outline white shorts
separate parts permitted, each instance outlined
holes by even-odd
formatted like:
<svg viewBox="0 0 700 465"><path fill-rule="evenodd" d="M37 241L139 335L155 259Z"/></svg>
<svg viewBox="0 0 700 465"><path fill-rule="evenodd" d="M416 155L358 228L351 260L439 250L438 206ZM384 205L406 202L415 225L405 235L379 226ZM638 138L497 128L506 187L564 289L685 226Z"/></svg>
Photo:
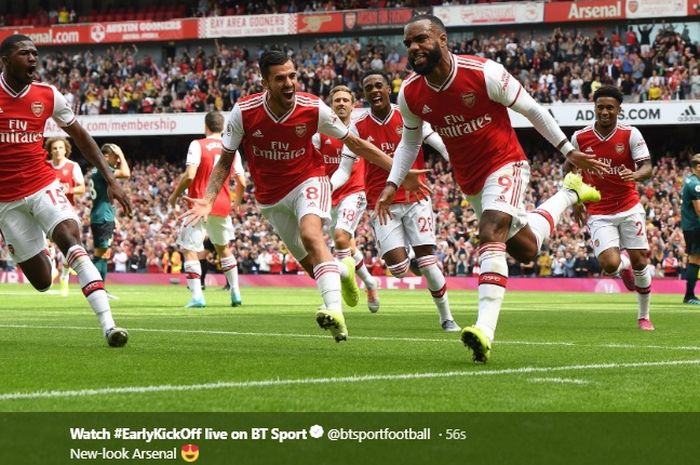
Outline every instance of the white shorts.
<svg viewBox="0 0 700 465"><path fill-rule="evenodd" d="M199 222L194 225L185 226L181 228L176 243L185 249L194 252L202 252L204 249L204 240L206 235L208 235L212 243L216 245L225 246L235 238L234 230L230 216L223 217L217 216L208 216L206 223Z"/></svg>
<svg viewBox="0 0 700 465"><path fill-rule="evenodd" d="M337 206L332 208L331 213L332 220L330 230L340 229L348 232L352 238L367 206L367 202L365 192L361 191L349 195L343 198Z"/></svg>
<svg viewBox="0 0 700 465"><path fill-rule="evenodd" d="M262 214L272 225L275 231L280 237L297 261L302 261L306 257L307 252L303 245L299 232L299 225L302 218L310 214L320 217L325 225L331 222L330 210L331 206L331 188L328 176L310 178L290 192L280 201L272 205L258 205Z"/></svg>
<svg viewBox="0 0 700 465"><path fill-rule="evenodd" d="M595 255L598 256L607 249L613 248L647 250L649 249L646 231L646 217L645 212L641 204L637 204L636 206L629 210L612 215L590 215L587 222L591 235Z"/></svg>
<svg viewBox="0 0 700 465"><path fill-rule="evenodd" d="M60 184L57 180L24 199L11 202L0 202L0 228L10 251L15 262L21 263L35 256L46 248L46 237L51 237L54 229L59 223L68 220L74 220L79 226L81 223L79 217L66 197Z"/></svg>
<svg viewBox="0 0 700 465"><path fill-rule="evenodd" d="M488 176L481 192L473 196L466 196L479 220L484 210L494 210L506 213L512 217L511 225L506 239L511 238L528 224L528 216L525 206L525 197L530 177L530 166L525 160L508 164L502 167Z"/></svg>
<svg viewBox="0 0 700 465"><path fill-rule="evenodd" d="M390 205L391 219L383 226L376 215L372 215L371 224L382 256L388 252L397 248L406 248L410 246L435 245L436 241L435 234L435 223L431 200L428 198L415 203Z"/></svg>

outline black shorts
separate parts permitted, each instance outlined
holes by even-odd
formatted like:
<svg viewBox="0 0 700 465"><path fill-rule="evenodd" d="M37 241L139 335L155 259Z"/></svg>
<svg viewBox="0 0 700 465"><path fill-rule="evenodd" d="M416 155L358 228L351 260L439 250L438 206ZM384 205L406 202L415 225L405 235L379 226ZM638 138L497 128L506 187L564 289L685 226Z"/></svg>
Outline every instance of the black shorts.
<svg viewBox="0 0 700 465"><path fill-rule="evenodd" d="M686 253L692 255L700 255L700 230L683 230L683 235L685 240L686 246Z"/></svg>
<svg viewBox="0 0 700 465"><path fill-rule="evenodd" d="M105 249L110 247L112 242L113 234L115 227L115 222L106 222L104 223L92 223L90 225L93 238L94 247L97 248Z"/></svg>

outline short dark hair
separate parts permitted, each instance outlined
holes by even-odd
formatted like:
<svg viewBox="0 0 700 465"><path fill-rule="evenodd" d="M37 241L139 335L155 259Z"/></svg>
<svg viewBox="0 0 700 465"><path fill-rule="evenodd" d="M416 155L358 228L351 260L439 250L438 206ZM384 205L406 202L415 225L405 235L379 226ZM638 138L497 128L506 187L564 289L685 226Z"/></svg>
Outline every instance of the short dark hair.
<svg viewBox="0 0 700 465"><path fill-rule="evenodd" d="M431 22L440 32L446 32L446 28L444 24L441 19L433 15L429 14L419 14L412 17L407 23L407 25L423 20L427 20Z"/></svg>
<svg viewBox="0 0 700 465"><path fill-rule="evenodd" d="M369 77L372 76L377 75L382 77L389 86L391 82L391 81L386 73L376 70L369 70L363 74L360 80L360 86L363 87L364 80Z"/></svg>
<svg viewBox="0 0 700 465"><path fill-rule="evenodd" d="M212 132L217 133L223 132L224 126L224 118L222 114L218 111L211 111L206 114L205 119L205 124L208 130Z"/></svg>
<svg viewBox="0 0 700 465"><path fill-rule="evenodd" d="M0 56L7 56L12 50L16 44L20 42L27 41L32 42L31 38L25 35L21 34L13 34L4 39L0 45Z"/></svg>
<svg viewBox="0 0 700 465"><path fill-rule="evenodd" d="M266 79L269 73L269 68L272 66L282 65L286 63L290 60L286 53L278 50L272 50L266 51L261 55L259 62L259 66L261 71L262 78Z"/></svg>
<svg viewBox="0 0 700 465"><path fill-rule="evenodd" d="M593 102L596 102L598 98L603 97L611 97L617 100L621 105L623 101L623 95L621 91L617 87L610 85L603 85L594 92L593 97Z"/></svg>

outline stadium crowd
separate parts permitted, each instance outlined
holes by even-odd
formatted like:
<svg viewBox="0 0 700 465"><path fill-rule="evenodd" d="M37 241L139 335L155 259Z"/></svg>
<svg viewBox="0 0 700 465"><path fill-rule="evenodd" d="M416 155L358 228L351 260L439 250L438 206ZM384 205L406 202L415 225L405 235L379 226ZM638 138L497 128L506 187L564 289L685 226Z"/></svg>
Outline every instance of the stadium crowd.
<svg viewBox="0 0 700 465"><path fill-rule="evenodd" d="M698 44L691 41L687 27L679 32L666 23L628 27L626 31L605 34L601 29L593 36L557 29L546 35L518 38L515 33L453 41L449 47L456 53L476 54L501 62L539 102L547 103L587 101L598 86L609 83L621 87L627 101L700 98L700 67L698 63ZM40 80L53 84L65 95L77 114L97 114L228 111L239 98L261 90L257 58L264 49L254 54L240 45L217 41L213 50L198 46L159 63L152 57L139 53L138 46L113 46L100 52L87 49L77 54L42 49ZM179 272L182 265L174 246L178 230L177 211L170 211L166 203L181 168L162 160L135 163L128 184L136 214L131 219L119 216L110 264L117 271ZM326 98L336 84L345 84L355 92L359 107L364 105L357 83L364 71L371 69L386 71L395 97L407 72L405 56L379 39L369 38L366 43L351 39L317 40L313 47L296 50L284 43L279 47L296 61L300 89ZM690 153L690 149L655 160L654 175L641 189L648 218L651 262L658 276L677 276L683 273L685 256L679 223L679 193ZM428 160L435 188L434 202L437 218L437 255L445 274L455 276L476 274L476 218L442 161L430 156ZM258 212L250 186L239 212L233 217L238 237L235 244L241 273L300 273L300 268ZM528 264L510 263L510 276L587 276L600 274L587 234L568 215L537 260ZM528 147L533 173L528 202L532 208L556 191L563 177L561 160L551 153L551 146ZM373 274L386 274L366 217L357 230L357 243L365 250L367 264ZM319 9L373 2L291 2L289 6ZM88 196L81 197L78 205L83 223L83 237L90 245ZM11 263L5 251L0 248L0 268ZM238 2L204 2L212 8ZM254 6L276 2L239 2ZM216 269L216 258L210 253L211 268ZM415 6L416 2L387 2Z"/></svg>
<svg viewBox="0 0 700 465"><path fill-rule="evenodd" d="M30 6L11 9L4 5L0 6L0 26L47 26L57 24L88 23L99 22L141 20L147 19L161 21L177 18L285 13L307 13L340 10L406 7L429 7L435 5L452 5L501 2L510 0L346 0L317 0L313 1L299 0L278 1L268 0L257 1L241 0L182 0L176 1L162 0L145 5L138 0L104 0L90 7L73 1L41 0L37 11Z"/></svg>
<svg viewBox="0 0 700 465"><path fill-rule="evenodd" d="M117 225L109 261L111 270L126 272L181 272L181 257L175 245L179 226L177 217L182 210L174 211L167 206L167 199L177 182L177 177L182 168L164 160L133 163L132 175L127 184L135 214L131 219L117 213ZM650 261L657 277L681 277L686 267L683 235L679 227L680 215L680 192L683 180L689 173L686 160L693 154L688 147L680 153L666 154L654 162L654 176L640 187L641 201L647 213L647 228L650 246ZM470 276L479 272L475 253L478 240L476 217L468 202L453 181L444 161L430 152L426 160L434 190L433 203L436 214L437 257L445 274L449 276ZM235 248L241 274L272 273L304 273L255 206L253 188L250 183L239 211L232 216L236 234ZM600 275L600 269L594 255L588 232L578 226L569 211L535 262L522 264L509 260L509 276L542 277L583 277ZM528 209L532 209L559 189L563 176L563 160L555 155L545 142L528 147L533 174L527 198ZM377 246L366 215L357 230L357 243L364 250L367 265L373 275L387 275L386 266L379 257ZM89 249L92 242L89 225L90 198L86 195L78 198L78 210L83 222L83 238ZM211 271L217 271L218 261L211 247L207 259ZM7 265L8 256L0 251L0 268Z"/></svg>
<svg viewBox="0 0 700 465"><path fill-rule="evenodd" d="M540 103L587 101L600 85L612 84L622 88L626 102L700 98L700 67L698 63L698 44L692 42L687 27L678 32L669 23L632 27L623 33L604 34L600 29L593 37L557 29L545 36L520 38L514 33L497 36L486 36L449 43L453 52L479 55L501 62ZM65 95L77 114L99 114L226 111L241 97L261 90L257 60L264 47L254 54L242 46L216 41L214 49L208 50L201 46L186 50L159 63L151 56L140 54L137 46L113 46L99 53L88 49L72 55L61 50L42 52L42 67L38 70L41 80L53 84ZM380 39L369 38L362 46L357 39L316 41L313 47L296 50L286 44L279 46L293 58L298 69L300 89L326 98L331 88L338 84L346 84L360 97L356 82L365 70L384 70L390 76L394 98L407 71L405 56L395 47L389 46Z"/></svg>

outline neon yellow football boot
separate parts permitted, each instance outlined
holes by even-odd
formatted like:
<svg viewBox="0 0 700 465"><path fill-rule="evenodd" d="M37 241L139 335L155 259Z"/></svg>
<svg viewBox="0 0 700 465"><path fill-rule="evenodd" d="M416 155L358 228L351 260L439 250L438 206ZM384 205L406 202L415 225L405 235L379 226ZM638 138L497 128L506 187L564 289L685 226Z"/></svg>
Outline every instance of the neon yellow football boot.
<svg viewBox="0 0 700 465"><path fill-rule="evenodd" d="M596 188L585 183L580 175L573 172L570 172L565 176L563 184L564 188L574 191L577 195L579 199L579 203L592 202L598 202L601 198L601 194Z"/></svg>
<svg viewBox="0 0 700 465"><path fill-rule="evenodd" d="M318 324L322 329L330 331L336 342L347 341L348 331L342 311L323 309L316 312L316 320Z"/></svg>
<svg viewBox="0 0 700 465"><path fill-rule="evenodd" d="M473 353L473 361L477 363L486 363L490 357L491 347L491 343L486 335L479 329L474 326L469 326L462 329L460 337L465 346L471 349Z"/></svg>

